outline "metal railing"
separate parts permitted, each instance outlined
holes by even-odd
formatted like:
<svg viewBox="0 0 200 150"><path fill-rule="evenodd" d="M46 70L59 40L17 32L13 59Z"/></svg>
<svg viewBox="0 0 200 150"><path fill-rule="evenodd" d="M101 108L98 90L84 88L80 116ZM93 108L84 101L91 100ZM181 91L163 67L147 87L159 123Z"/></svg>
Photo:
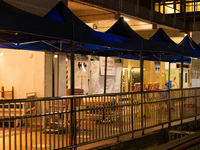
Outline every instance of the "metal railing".
<svg viewBox="0 0 200 150"><path fill-rule="evenodd" d="M167 125L167 127L173 126L173 122L180 120L181 124L184 119L193 117L196 121L198 115L200 115L200 88L191 88L189 89L179 89L164 91L146 91L142 93L141 92L121 93L99 95L79 96L73 96L50 98L28 99L2 100L0 102L0 149L43 149L76 148L76 147L103 140L121 136L127 134L131 134L134 138L134 132L153 127ZM73 101L74 107L70 106L72 101Z"/></svg>

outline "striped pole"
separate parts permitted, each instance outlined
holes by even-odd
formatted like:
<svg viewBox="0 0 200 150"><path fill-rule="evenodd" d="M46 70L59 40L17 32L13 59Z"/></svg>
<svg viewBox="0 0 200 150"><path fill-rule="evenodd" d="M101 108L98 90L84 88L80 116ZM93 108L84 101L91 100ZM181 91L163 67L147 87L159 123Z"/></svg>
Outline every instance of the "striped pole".
<svg viewBox="0 0 200 150"><path fill-rule="evenodd" d="M66 60L66 89L68 89L68 60Z"/></svg>

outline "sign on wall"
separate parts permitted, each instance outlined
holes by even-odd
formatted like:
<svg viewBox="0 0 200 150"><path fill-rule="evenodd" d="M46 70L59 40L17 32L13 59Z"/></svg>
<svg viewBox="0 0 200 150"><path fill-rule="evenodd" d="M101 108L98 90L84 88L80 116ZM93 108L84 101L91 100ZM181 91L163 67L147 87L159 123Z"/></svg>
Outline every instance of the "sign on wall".
<svg viewBox="0 0 200 150"><path fill-rule="evenodd" d="M107 76L116 76L115 59L111 57L107 57ZM100 75L103 76L105 75L105 57L100 57Z"/></svg>
<svg viewBox="0 0 200 150"><path fill-rule="evenodd" d="M155 71L156 73L160 73L160 62L155 61L154 63L155 65Z"/></svg>

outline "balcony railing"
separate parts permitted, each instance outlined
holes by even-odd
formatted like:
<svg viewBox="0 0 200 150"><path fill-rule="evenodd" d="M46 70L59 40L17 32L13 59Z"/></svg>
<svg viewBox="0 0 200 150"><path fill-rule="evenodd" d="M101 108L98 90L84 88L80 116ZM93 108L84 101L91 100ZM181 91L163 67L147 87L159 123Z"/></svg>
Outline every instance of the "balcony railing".
<svg viewBox="0 0 200 150"><path fill-rule="evenodd" d="M99 95L77 96L73 96L50 98L28 99L2 100L0 102L0 149L48 149L73 148L91 143L116 137L116 139L125 134L131 134L133 138L136 131L142 131L148 128L160 126L163 127L169 127L174 125L178 122L183 123L184 119L191 118L196 120L198 115L200 115L200 88L191 88L189 89L178 89L162 91L146 91L142 93L141 92L121 93Z"/></svg>

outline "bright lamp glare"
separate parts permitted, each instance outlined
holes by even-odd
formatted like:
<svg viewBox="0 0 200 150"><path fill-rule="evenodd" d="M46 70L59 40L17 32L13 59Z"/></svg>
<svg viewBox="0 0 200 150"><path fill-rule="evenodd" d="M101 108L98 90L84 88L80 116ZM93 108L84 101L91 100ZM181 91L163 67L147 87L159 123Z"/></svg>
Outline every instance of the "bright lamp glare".
<svg viewBox="0 0 200 150"><path fill-rule="evenodd" d="M0 56L3 56L3 52L0 52Z"/></svg>
<svg viewBox="0 0 200 150"><path fill-rule="evenodd" d="M54 55L54 58L58 58L58 55Z"/></svg>
<svg viewBox="0 0 200 150"><path fill-rule="evenodd" d="M124 18L124 19L126 22L131 21L127 18Z"/></svg>
<svg viewBox="0 0 200 150"><path fill-rule="evenodd" d="M184 36L187 36L187 33L185 33Z"/></svg>

